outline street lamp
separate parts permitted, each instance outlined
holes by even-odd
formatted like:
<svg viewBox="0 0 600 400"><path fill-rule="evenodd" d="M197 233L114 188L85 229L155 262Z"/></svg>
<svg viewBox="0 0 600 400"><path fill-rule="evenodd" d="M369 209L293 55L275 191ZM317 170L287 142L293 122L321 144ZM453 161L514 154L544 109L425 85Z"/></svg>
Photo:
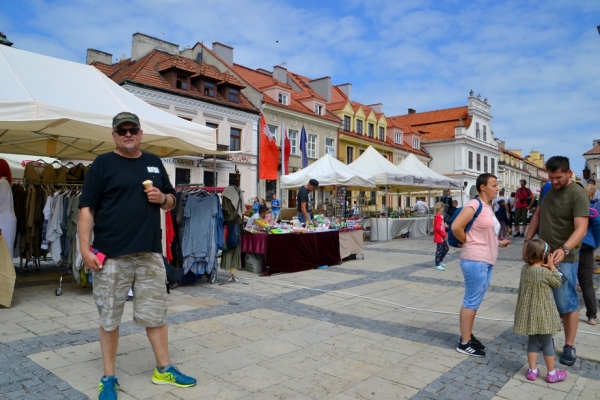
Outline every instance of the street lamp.
<svg viewBox="0 0 600 400"><path fill-rule="evenodd" d="M584 168L582 172L584 180L586 181L590 178L590 174L591 172L587 164L588 163L586 163Z"/></svg>
<svg viewBox="0 0 600 400"><path fill-rule="evenodd" d="M600 35L600 25L596 27L598 28L597 29Z"/></svg>

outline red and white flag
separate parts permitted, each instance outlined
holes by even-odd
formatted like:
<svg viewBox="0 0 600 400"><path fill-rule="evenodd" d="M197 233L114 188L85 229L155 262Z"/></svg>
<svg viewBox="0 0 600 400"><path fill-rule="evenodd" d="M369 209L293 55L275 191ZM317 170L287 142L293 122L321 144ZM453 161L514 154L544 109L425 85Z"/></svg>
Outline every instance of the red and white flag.
<svg viewBox="0 0 600 400"><path fill-rule="evenodd" d="M287 129L284 123L282 119L282 161L283 175L289 175L289 161L291 149L290 141Z"/></svg>
<svg viewBox="0 0 600 400"><path fill-rule="evenodd" d="M269 128L264 114L261 114L260 136L259 147L260 145L259 164L259 179L272 180L277 180L278 176L278 166L280 154L276 142L276 140Z"/></svg>

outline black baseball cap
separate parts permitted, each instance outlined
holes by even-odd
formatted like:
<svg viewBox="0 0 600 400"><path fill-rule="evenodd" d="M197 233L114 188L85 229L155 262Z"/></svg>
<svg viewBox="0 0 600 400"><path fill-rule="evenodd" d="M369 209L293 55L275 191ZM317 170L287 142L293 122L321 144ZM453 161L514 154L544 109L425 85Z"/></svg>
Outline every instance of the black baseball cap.
<svg viewBox="0 0 600 400"><path fill-rule="evenodd" d="M315 179L310 179L308 183L315 188L318 188L319 184L319 182Z"/></svg>

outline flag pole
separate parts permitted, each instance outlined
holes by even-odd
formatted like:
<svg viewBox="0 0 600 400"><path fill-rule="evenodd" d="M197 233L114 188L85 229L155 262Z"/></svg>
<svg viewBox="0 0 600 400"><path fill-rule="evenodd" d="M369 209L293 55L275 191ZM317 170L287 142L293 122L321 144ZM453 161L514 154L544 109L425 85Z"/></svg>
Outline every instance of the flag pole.
<svg viewBox="0 0 600 400"><path fill-rule="evenodd" d="M262 131L261 127L262 123L262 118L259 118L257 139L258 137L257 150L257 184L256 193L255 197L260 197L260 144L260 136ZM262 116L262 111L261 114Z"/></svg>
<svg viewBox="0 0 600 400"><path fill-rule="evenodd" d="M280 203L282 202L283 198L282 177L284 176L285 169L284 160L284 135L286 135L285 123L284 122L283 117L281 120L282 123L281 126L282 127L281 132L280 142L281 164L280 172L279 187L279 199ZM288 204L289 206L289 201Z"/></svg>

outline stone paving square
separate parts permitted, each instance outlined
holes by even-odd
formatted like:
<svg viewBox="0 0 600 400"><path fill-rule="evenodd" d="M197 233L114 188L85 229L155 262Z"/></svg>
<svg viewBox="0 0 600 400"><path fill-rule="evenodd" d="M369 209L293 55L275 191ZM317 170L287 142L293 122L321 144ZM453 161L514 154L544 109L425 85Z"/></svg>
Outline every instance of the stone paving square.
<svg viewBox="0 0 600 400"><path fill-rule="evenodd" d="M171 360L183 371L200 379L193 389L151 384L154 357L144 330L132 324L132 302L126 302L117 357L117 372L121 387L119 399L267 399L491 399L598 399L600 391L600 326L588 326L584 307L580 302L580 323L576 341L578 361L568 369L568 381L550 385L541 378L534 382L526 381L526 337L512 335L512 321L521 266L520 253L522 242L517 239L508 249L501 249L490 288L478 313L478 317L473 331L488 347L488 357L474 358L454 351L459 332L458 315L464 291L457 250L452 248L447 258L447 271L437 271L431 266L435 248L430 237L365 243L365 257L328 268L266 277L240 270L237 276L248 284L208 284L205 279L170 291L168 314ZM96 398L98 381L102 372L96 309L90 288L72 284L68 276L63 282L63 296L53 294L62 271L41 269L24 276L19 272L12 308L0 310L0 399L40 398L77 399ZM565 335L561 331L555 337L557 367ZM221 283L230 277L221 270ZM600 275L595 275L596 284L600 285ZM538 365L545 377L545 365Z"/></svg>

